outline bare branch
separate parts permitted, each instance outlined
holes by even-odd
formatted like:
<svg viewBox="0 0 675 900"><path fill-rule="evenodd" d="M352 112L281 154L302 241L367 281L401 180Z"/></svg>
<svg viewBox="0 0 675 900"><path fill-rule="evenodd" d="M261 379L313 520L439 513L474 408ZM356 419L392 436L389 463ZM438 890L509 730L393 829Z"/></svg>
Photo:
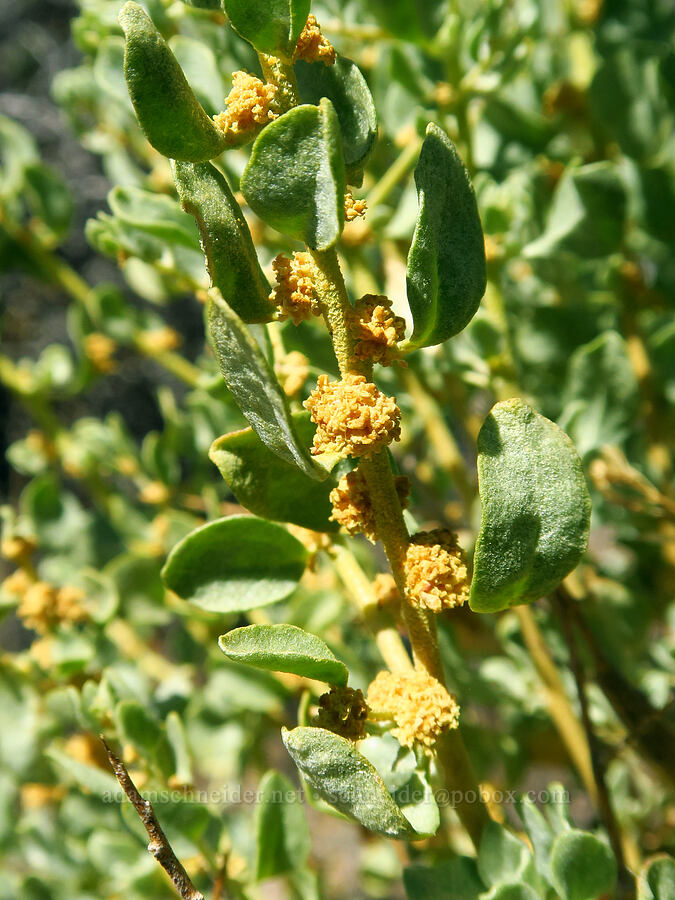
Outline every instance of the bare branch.
<svg viewBox="0 0 675 900"><path fill-rule="evenodd" d="M106 750L112 768L119 783L136 810L150 838L148 850L166 871L182 900L204 900L204 895L195 888L183 866L175 855L157 819L150 802L143 799L122 762L111 750L103 735L99 736Z"/></svg>

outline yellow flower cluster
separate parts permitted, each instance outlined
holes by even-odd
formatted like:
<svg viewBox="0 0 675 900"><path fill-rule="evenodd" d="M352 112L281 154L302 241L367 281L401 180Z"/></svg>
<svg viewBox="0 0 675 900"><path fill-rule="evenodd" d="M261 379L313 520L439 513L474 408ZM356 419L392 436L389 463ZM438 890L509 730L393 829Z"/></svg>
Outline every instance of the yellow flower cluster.
<svg viewBox="0 0 675 900"><path fill-rule="evenodd" d="M400 603L400 594L395 581L392 575L388 573L378 573L375 578L372 585L373 591L377 605L381 608L387 608L394 609L398 607Z"/></svg>
<svg viewBox="0 0 675 900"><path fill-rule="evenodd" d="M303 60L307 62L322 62L326 65L334 65L337 55L334 48L322 33L315 15L310 15L299 37L293 58Z"/></svg>
<svg viewBox="0 0 675 900"><path fill-rule="evenodd" d="M364 217L367 210L367 204L365 199L355 199L351 191L348 190L345 194L344 202L345 210L345 218L348 223L359 217Z"/></svg>
<svg viewBox="0 0 675 900"><path fill-rule="evenodd" d="M330 492L330 500L333 506L333 510L330 519L345 528L350 535L360 532L373 544L378 540L376 530L373 510L365 479L357 468L339 479L338 485ZM403 509L407 506L410 484L407 476L397 476L395 480L396 489Z"/></svg>
<svg viewBox="0 0 675 900"><path fill-rule="evenodd" d="M390 365L397 355L397 343L402 340L405 334L405 319L394 315L391 309L391 301L385 296L368 294L357 300L349 315L351 331L356 339L354 354L357 360L370 359L385 366Z"/></svg>
<svg viewBox="0 0 675 900"><path fill-rule="evenodd" d="M295 252L290 259L282 253L278 254L273 261L272 265L278 285L271 294L269 299L280 309L279 320L290 317L295 325L314 316L319 316L321 312L314 286L314 274L311 256L306 252Z"/></svg>
<svg viewBox="0 0 675 900"><path fill-rule="evenodd" d="M225 99L226 109L214 117L214 122L224 133L239 136L251 134L278 117L275 105L276 85L267 84L258 78L243 71L235 71L232 76L232 89Z"/></svg>
<svg viewBox="0 0 675 900"><path fill-rule="evenodd" d="M112 372L117 368L117 364L114 358L116 347L115 341L106 335L98 332L92 332L83 339L83 351L94 369L98 372L104 374L108 374Z"/></svg>
<svg viewBox="0 0 675 900"><path fill-rule="evenodd" d="M407 550L406 567L408 594L411 601L417 606L436 612L462 605L468 598L470 583L464 554L458 544L456 534L446 529L437 529L427 532L421 532L413 536Z"/></svg>
<svg viewBox="0 0 675 900"><path fill-rule="evenodd" d="M298 351L291 351L283 356L280 360L275 363L275 370L284 391L287 396L292 397L299 393L303 386L309 374L309 362L306 356Z"/></svg>
<svg viewBox="0 0 675 900"><path fill-rule="evenodd" d="M324 728L355 742L365 737L365 724L368 714L368 706L361 690L344 687L333 686L329 692L322 695L319 700L319 711L312 724Z"/></svg>
<svg viewBox="0 0 675 900"><path fill-rule="evenodd" d="M367 456L400 439L400 411L394 399L383 394L362 375L347 374L342 381L331 382L326 374L319 376L317 386L303 405L310 411L312 421L317 425L312 453L334 452L344 456Z"/></svg>
<svg viewBox="0 0 675 900"><path fill-rule="evenodd" d="M17 610L18 615L26 626L41 634L49 633L58 623L74 623L84 621L88 615L83 603L85 595L83 591L73 586L66 586L59 588L44 582L33 582L22 572L17 572L3 583L3 590L20 598Z"/></svg>
<svg viewBox="0 0 675 900"><path fill-rule="evenodd" d="M459 706L443 685L427 673L419 670L393 673L382 670L368 688L367 703L373 712L392 717L397 727L391 731L402 745L412 748L417 745L428 755L432 754L436 740L441 733L457 727L459 718Z"/></svg>

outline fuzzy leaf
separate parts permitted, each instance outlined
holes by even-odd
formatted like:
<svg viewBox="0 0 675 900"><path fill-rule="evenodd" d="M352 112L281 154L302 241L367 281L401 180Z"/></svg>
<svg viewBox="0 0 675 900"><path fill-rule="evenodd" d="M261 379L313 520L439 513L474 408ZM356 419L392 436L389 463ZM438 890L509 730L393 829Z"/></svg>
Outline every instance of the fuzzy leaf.
<svg viewBox="0 0 675 900"><path fill-rule="evenodd" d="M478 852L477 867L481 878L486 885L491 886L504 882L510 882L517 881L524 871L530 859L530 854L527 846L507 829L495 822L490 821L483 831Z"/></svg>
<svg viewBox="0 0 675 900"><path fill-rule="evenodd" d="M575 829L571 829L557 837L553 845L550 860L551 877L554 888L563 900L588 900L612 893L617 877L616 861L608 846L592 834Z"/></svg>
<svg viewBox="0 0 675 900"><path fill-rule="evenodd" d="M260 880L282 874L301 867L306 862L311 846L311 840L305 815L297 796L297 792L293 784L281 773L271 770L264 775L260 783L258 791L259 798L256 813L257 846L256 879Z"/></svg>
<svg viewBox="0 0 675 900"><path fill-rule="evenodd" d="M317 480L325 479L328 473L313 460L298 436L289 411L287 399L279 383L249 330L236 313L223 300L218 291L211 291L208 309L208 325L209 337L225 381L237 404L264 444L274 453L289 463L297 466L308 476Z"/></svg>
<svg viewBox="0 0 675 900"><path fill-rule="evenodd" d="M457 857L442 862L432 867L414 865L404 869L403 880L408 900L478 900L479 895L484 893L485 887L479 878L474 859L467 857Z"/></svg>
<svg viewBox="0 0 675 900"><path fill-rule="evenodd" d="M655 859L651 862L646 870L646 879L655 900L666 900L675 896L675 860L671 857L664 856Z"/></svg>
<svg viewBox="0 0 675 900"><path fill-rule="evenodd" d="M240 504L254 514L275 521L289 522L317 531L337 531L337 523L329 521L332 506L328 497L335 484L334 478L319 482L310 478L294 464L289 463L269 450L251 427L221 436L211 446L209 457L218 468ZM303 445L310 446L315 428L307 412L292 413L292 422Z"/></svg>
<svg viewBox="0 0 675 900"><path fill-rule="evenodd" d="M110 208L117 219L169 242L193 248L197 247L197 236L194 223L188 215L182 211L175 200L167 196L133 187L117 186L110 191L107 198Z"/></svg>
<svg viewBox="0 0 675 900"><path fill-rule="evenodd" d="M287 596L294 590L303 574L308 553L300 542L279 525L247 516L232 516L211 522L194 530L172 549L162 571L162 577L166 586L181 597L204 609L223 613L238 612L270 604Z"/></svg>
<svg viewBox="0 0 675 900"><path fill-rule="evenodd" d="M481 527L476 546L470 604L475 612L494 612L521 603L533 601L553 590L578 563L587 546L590 520L590 500L579 457L570 439L556 425L533 410L519 398L498 403L483 424L478 439L478 470L482 512Z"/></svg>
<svg viewBox="0 0 675 900"><path fill-rule="evenodd" d="M413 333L406 346L410 349L439 344L461 331L476 313L486 287L486 267L483 235L472 185L467 171L453 143L437 125L429 124L415 173L419 210L407 264L407 294L414 325Z"/></svg>
<svg viewBox="0 0 675 900"><path fill-rule="evenodd" d="M258 51L280 57L289 62L310 11L311 0L223 0L226 12L234 29L246 40L250 42Z"/></svg>
<svg viewBox="0 0 675 900"><path fill-rule="evenodd" d="M523 796L519 802L518 811L533 848L535 866L541 875L550 881L549 860L550 851L553 840L553 831L538 808L527 796Z"/></svg>
<svg viewBox="0 0 675 900"><path fill-rule="evenodd" d="M265 322L271 320L274 309L269 300L270 286L261 269L248 226L224 176L210 163L175 162L173 167L174 177L183 210L195 217L212 285L217 288L230 307L246 322Z"/></svg>
<svg viewBox="0 0 675 900"><path fill-rule="evenodd" d="M377 116L373 99L365 79L357 65L350 59L340 56L332 66L326 66L322 62L310 63L299 61L295 64L295 68L300 96L304 103L319 104L322 97L328 98L334 106L340 125L344 161L348 170L358 170L364 166L374 146L377 136Z"/></svg>
<svg viewBox="0 0 675 900"><path fill-rule="evenodd" d="M332 103L324 97L318 106L306 105L295 107L268 125L257 137L248 163L241 179L241 189L252 210L269 225L286 235L304 242L314 249L324 250L334 245L339 238L344 224L345 172L339 121Z"/></svg>
<svg viewBox="0 0 675 900"><path fill-rule="evenodd" d="M231 660L273 671L286 672L344 687L348 680L348 669L334 655L321 639L295 626L284 624L258 625L254 624L231 631L219 637L219 646Z"/></svg>
<svg viewBox="0 0 675 900"><path fill-rule="evenodd" d="M141 126L151 144L161 153L170 158L198 162L214 158L224 150L227 144L225 137L199 103L173 53L146 13L137 3L129 2L122 9L119 19L126 37L124 69L129 93Z"/></svg>
<svg viewBox="0 0 675 900"><path fill-rule="evenodd" d="M282 739L289 753L303 776L314 791L334 808L359 822L369 830L393 838L406 838L412 835L409 825L387 790L382 779L370 762L358 751L352 742L325 729L301 726L289 731L282 728Z"/></svg>

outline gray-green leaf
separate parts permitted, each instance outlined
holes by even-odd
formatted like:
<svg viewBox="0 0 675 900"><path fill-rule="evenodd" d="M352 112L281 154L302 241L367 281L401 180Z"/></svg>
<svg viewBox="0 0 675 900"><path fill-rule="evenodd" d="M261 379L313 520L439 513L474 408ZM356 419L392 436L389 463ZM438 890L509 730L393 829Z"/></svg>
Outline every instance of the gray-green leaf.
<svg viewBox="0 0 675 900"><path fill-rule="evenodd" d="M182 207L195 218L198 227L212 285L218 289L225 300L245 322L266 322L271 320L274 308L269 300L270 286L261 269L248 226L224 176L210 163L175 162L173 167L174 177Z"/></svg>
<svg viewBox="0 0 675 900"><path fill-rule="evenodd" d="M484 894L485 888L478 875L475 859L467 857L457 857L442 862L432 867L416 865L404 869L403 880L408 900L478 900L479 895Z"/></svg>
<svg viewBox="0 0 675 900"><path fill-rule="evenodd" d="M429 123L415 173L415 181L418 193L419 212L407 263L407 295L414 322L413 334L406 345L407 349L439 344L461 331L476 313L486 287L486 267L483 235L472 185L467 171L453 143L438 126Z"/></svg>
<svg viewBox="0 0 675 900"><path fill-rule="evenodd" d="M224 0L224 7L232 25L242 38L250 42L258 51L280 57L286 61L290 61L300 34L303 29L310 11L311 0Z"/></svg>
<svg viewBox="0 0 675 900"><path fill-rule="evenodd" d="M369 830L393 838L409 838L412 833L407 821L391 797L380 776L370 762L348 740L322 728L298 727L290 731L282 728L282 740L301 773L315 792L337 810L356 820Z"/></svg>
<svg viewBox="0 0 675 900"><path fill-rule="evenodd" d="M350 59L340 56L332 66L326 66L322 62L310 63L299 61L295 64L295 68L300 96L304 103L318 104L323 96L332 102L338 117L341 132L344 161L348 171L360 170L365 164L372 150L377 137L377 116L373 99L365 79L357 65Z"/></svg>
<svg viewBox="0 0 675 900"><path fill-rule="evenodd" d="M329 495L335 483L333 478L320 482L310 478L294 464L289 463L268 449L251 427L221 436L211 446L209 457L218 468L240 504L254 514L275 521L289 522L317 531L335 531L338 527L337 523L329 521L331 506ZM291 415L296 432L305 447L311 444L315 428L307 412Z"/></svg>
<svg viewBox="0 0 675 900"><path fill-rule="evenodd" d="M521 603L533 601L553 590L578 563L587 546L590 522L590 500L580 460L572 442L559 427L536 412L519 398L498 403L484 422L478 437L478 470L482 512L481 527L476 546L470 605L475 612L494 612Z"/></svg>
<svg viewBox="0 0 675 900"><path fill-rule="evenodd" d="M225 137L199 103L173 53L146 13L137 3L129 2L122 9L119 19L126 37L125 62L125 75L130 96L142 128L153 147L167 157L197 162L214 158L224 150L227 144Z"/></svg>
<svg viewBox="0 0 675 900"><path fill-rule="evenodd" d="M257 845L256 878L260 880L278 875L301 867L306 862L311 846L310 834L304 812L297 795L297 791L291 782L281 773L271 770L263 776L258 789L258 804L256 812Z"/></svg>
<svg viewBox="0 0 675 900"><path fill-rule="evenodd" d="M616 861L608 846L592 834L575 829L571 829L557 837L552 848L550 860L551 877L554 888L563 900L588 900L612 893L616 881L617 873Z"/></svg>
<svg viewBox="0 0 675 900"><path fill-rule="evenodd" d="M193 531L173 548L162 571L162 577L166 586L181 597L204 609L224 613L243 611L270 604L287 596L295 589L305 569L307 552L302 544L279 525L247 516L232 516L209 523Z"/></svg>
<svg viewBox="0 0 675 900"><path fill-rule="evenodd" d="M253 625L235 629L219 637L219 646L230 659L260 668L273 671L286 672L340 686L347 685L349 673L347 667L337 659L325 643L319 638L296 626L284 624Z"/></svg>
<svg viewBox="0 0 675 900"><path fill-rule="evenodd" d="M328 472L313 461L308 450L299 439L292 420L284 392L252 335L239 316L224 301L217 290L211 290L208 308L208 331L210 340L226 383L239 407L264 444L274 453L289 463L297 465L310 478L321 480L327 477Z"/></svg>
<svg viewBox="0 0 675 900"><path fill-rule="evenodd" d="M318 250L324 250L334 245L339 238L344 224L345 171L340 128L337 115L331 102L324 97L318 106L306 105L295 107L268 125L256 138L249 161L241 179L241 189L251 208L271 227Z"/></svg>

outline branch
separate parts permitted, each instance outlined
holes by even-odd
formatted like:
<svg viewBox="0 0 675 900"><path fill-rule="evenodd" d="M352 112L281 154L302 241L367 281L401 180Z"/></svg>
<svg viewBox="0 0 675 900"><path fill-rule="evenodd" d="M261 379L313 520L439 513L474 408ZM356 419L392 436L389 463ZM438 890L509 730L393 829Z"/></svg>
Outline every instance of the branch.
<svg viewBox="0 0 675 900"><path fill-rule="evenodd" d="M182 900L204 900L204 895L195 888L181 863L175 855L157 819L151 804L143 799L132 780L125 766L110 748L103 735L100 736L112 768L119 783L136 810L150 838L148 850L166 871Z"/></svg>

